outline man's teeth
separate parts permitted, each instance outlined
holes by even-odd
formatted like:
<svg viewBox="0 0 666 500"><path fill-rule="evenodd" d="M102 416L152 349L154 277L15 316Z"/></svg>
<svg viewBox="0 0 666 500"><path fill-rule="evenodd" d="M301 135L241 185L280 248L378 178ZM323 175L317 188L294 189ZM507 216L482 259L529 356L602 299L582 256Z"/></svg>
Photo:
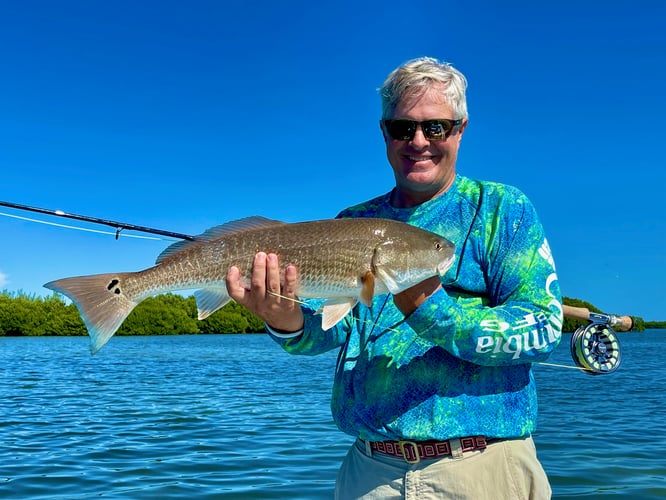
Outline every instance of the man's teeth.
<svg viewBox="0 0 666 500"><path fill-rule="evenodd" d="M428 156L422 157L412 156L407 157L412 161L426 161L430 159L430 157Z"/></svg>

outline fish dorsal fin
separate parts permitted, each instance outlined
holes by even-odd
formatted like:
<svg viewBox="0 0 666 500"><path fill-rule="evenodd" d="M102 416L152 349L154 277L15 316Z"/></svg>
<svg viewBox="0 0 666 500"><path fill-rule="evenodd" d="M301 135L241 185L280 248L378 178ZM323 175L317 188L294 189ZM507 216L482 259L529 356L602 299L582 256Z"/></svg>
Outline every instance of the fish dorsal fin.
<svg viewBox="0 0 666 500"><path fill-rule="evenodd" d="M275 227L287 224L284 222L270 219L260 216L252 216L228 222L208 229L203 233L197 236L191 241L179 241L166 248L157 258L156 263L158 264L168 257L186 248L214 240L218 237L229 234L236 233L261 228Z"/></svg>
<svg viewBox="0 0 666 500"><path fill-rule="evenodd" d="M195 238L199 240L209 241L225 234L236 233L254 229L274 227L285 225L286 223L281 221L270 219L260 216L251 216L248 217L228 222L222 224L208 229L203 233Z"/></svg>

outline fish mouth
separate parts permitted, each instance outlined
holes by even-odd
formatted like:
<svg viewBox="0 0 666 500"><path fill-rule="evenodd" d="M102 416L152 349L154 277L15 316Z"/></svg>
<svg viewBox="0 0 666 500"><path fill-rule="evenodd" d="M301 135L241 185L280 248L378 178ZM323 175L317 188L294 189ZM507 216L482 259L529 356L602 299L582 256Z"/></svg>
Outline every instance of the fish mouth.
<svg viewBox="0 0 666 500"><path fill-rule="evenodd" d="M443 276L453 263L455 259L455 254L448 259L440 262L437 267L438 275Z"/></svg>

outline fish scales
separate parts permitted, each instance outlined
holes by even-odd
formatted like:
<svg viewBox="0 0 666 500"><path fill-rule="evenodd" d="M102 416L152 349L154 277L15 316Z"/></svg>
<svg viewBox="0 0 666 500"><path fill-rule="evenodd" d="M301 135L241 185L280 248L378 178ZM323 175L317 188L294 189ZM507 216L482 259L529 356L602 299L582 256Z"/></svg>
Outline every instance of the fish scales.
<svg viewBox="0 0 666 500"><path fill-rule="evenodd" d="M237 266L245 286L249 286L254 257L258 251L278 254L282 265L295 264L299 272L298 297L327 299L322 308L322 325L326 330L342 319L359 300L369 305L373 295L389 292L397 293L429 277L445 273L454 259L454 247L447 239L399 221L383 219L334 219L290 224L254 217L226 224L210 230L193 242L179 242L166 249L159 257L155 266L137 272L115 273L68 278L46 283L46 287L69 296L79 309L92 339L91 349L94 353L110 338L134 307L148 296L176 290L194 289L199 311L199 319L203 319L225 305L230 299L226 290L226 276L230 267Z"/></svg>
<svg viewBox="0 0 666 500"><path fill-rule="evenodd" d="M259 251L278 254L283 264L295 264L299 269L300 294L305 297L324 298L344 290L349 291L360 287L360 278L370 270L374 245L368 244L374 240L377 244L382 242L383 229L374 224L340 224L332 231L327 229L329 224L317 222L290 225L281 225L269 231L257 229L242 233L224 235L215 240L191 245L180 253L169 256L157 266L140 273L142 281L163 283L162 289L166 290L178 284L188 287L197 287L205 283L223 286L230 266L237 266L248 282L255 254ZM349 221L361 221L366 219L349 219ZM138 288L147 288L143 284Z"/></svg>

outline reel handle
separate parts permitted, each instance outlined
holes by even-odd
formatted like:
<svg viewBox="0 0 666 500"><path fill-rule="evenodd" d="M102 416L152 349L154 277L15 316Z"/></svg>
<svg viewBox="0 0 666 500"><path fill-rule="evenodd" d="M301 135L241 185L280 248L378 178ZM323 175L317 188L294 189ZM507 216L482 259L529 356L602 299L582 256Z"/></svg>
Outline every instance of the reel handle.
<svg viewBox="0 0 666 500"><path fill-rule="evenodd" d="M629 316L619 316L602 314L590 312L588 308L580 307L575 307L567 305L563 305L563 313L565 317L582 320L583 321L601 324L607 324L618 331L630 331L633 326L633 319Z"/></svg>

